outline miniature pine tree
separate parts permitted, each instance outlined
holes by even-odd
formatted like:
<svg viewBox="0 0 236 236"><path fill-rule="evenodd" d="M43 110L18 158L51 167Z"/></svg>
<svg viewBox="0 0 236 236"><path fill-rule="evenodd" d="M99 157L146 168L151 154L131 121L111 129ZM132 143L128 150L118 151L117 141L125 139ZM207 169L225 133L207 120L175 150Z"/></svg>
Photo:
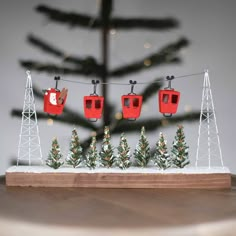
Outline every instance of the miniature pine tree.
<svg viewBox="0 0 236 236"><path fill-rule="evenodd" d="M95 169L96 165L96 162L98 157L98 153L96 147L96 137L94 136L93 135L92 140L89 147L88 152L86 156L85 162L86 166L90 168L91 169Z"/></svg>
<svg viewBox="0 0 236 236"><path fill-rule="evenodd" d="M70 144L70 149L66 160L67 164L71 165L75 168L79 166L79 165L82 161L82 148L80 144L80 142L76 129L73 129L72 132Z"/></svg>
<svg viewBox="0 0 236 236"><path fill-rule="evenodd" d="M129 168L131 164L130 157L130 148L128 144L127 140L123 132L120 137L120 142L118 147L117 148L118 152L117 159L117 165L120 167L118 168L124 169Z"/></svg>
<svg viewBox="0 0 236 236"><path fill-rule="evenodd" d="M134 153L134 157L138 165L138 166L145 167L146 167L150 159L150 150L149 143L145 135L145 130L144 125L141 129L141 133L139 141L135 149Z"/></svg>
<svg viewBox="0 0 236 236"><path fill-rule="evenodd" d="M100 154L100 161L102 166L109 168L112 166L115 161L115 158L112 145L111 144L111 140L109 128L108 126L105 126L104 131L104 135L102 144L102 148Z"/></svg>
<svg viewBox="0 0 236 236"><path fill-rule="evenodd" d="M176 133L175 139L173 142L172 150L171 151L172 155L172 159L174 166L181 168L182 168L188 164L190 163L188 149L189 148L186 144L185 137L182 125L179 125L177 130Z"/></svg>
<svg viewBox="0 0 236 236"><path fill-rule="evenodd" d="M55 169L57 169L62 165L65 163L62 161L62 155L60 151L60 148L57 138L54 138L52 142L52 147L49 153L48 157L46 161L46 165L47 165Z"/></svg>
<svg viewBox="0 0 236 236"><path fill-rule="evenodd" d="M164 137L163 133L160 133L160 136L158 142L156 144L156 148L154 156L154 162L157 167L161 169L166 169L170 167L171 167L172 164L170 156L168 152L166 143L167 143Z"/></svg>

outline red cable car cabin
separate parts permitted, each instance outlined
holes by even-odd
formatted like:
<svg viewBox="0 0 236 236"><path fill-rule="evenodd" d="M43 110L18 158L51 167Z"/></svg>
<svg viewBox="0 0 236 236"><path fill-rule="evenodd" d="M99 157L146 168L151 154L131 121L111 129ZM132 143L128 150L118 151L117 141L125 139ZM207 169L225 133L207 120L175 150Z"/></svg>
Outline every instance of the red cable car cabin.
<svg viewBox="0 0 236 236"><path fill-rule="evenodd" d="M180 92L176 91L173 89L169 90L168 89L164 90L160 90L159 93L159 110L164 116L169 117L176 113L177 111L179 101L180 97Z"/></svg>
<svg viewBox="0 0 236 236"><path fill-rule="evenodd" d="M50 88L46 90L44 94L44 112L51 114L58 115L59 115L63 112L64 106L66 102L67 94L68 89L63 88L62 92L60 92L60 90L54 88Z"/></svg>
<svg viewBox="0 0 236 236"><path fill-rule="evenodd" d="M84 96L84 113L86 118L89 119L95 119L95 122L98 119L100 119L102 115L104 102L104 97L102 96L95 95L92 95L88 96Z"/></svg>
<svg viewBox="0 0 236 236"><path fill-rule="evenodd" d="M130 94L128 95L123 95L121 99L122 101L123 118L131 120L135 120L136 119L140 116L142 104L142 97L143 96L134 94Z"/></svg>

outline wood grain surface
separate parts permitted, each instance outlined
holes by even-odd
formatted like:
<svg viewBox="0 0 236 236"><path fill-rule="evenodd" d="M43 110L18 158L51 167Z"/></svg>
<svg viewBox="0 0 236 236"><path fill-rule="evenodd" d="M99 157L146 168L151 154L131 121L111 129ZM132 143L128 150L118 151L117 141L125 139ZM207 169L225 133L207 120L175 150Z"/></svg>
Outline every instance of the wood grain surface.
<svg viewBox="0 0 236 236"><path fill-rule="evenodd" d="M171 189L123 189L81 188L56 188L8 187L5 184L5 178L2 176L0 186L0 214L1 236L10 235L35 235L68 235L147 235L147 233L154 235L179 235L183 236L222 235L235 235L236 226L236 186L235 176L232 180L232 188L227 190Z"/></svg>
<svg viewBox="0 0 236 236"><path fill-rule="evenodd" d="M208 189L229 189L231 186L231 173L191 174L178 174L168 173L162 174L144 173L42 173L6 172L6 186L22 186L45 187L81 187L104 188L185 188Z"/></svg>

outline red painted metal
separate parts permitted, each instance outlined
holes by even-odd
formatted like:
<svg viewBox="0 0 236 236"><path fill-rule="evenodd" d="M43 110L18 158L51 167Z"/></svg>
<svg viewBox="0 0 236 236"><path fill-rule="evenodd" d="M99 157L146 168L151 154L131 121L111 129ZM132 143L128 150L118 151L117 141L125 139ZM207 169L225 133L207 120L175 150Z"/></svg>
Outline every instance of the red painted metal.
<svg viewBox="0 0 236 236"><path fill-rule="evenodd" d="M88 96L84 96L84 114L87 119L100 119L102 115L104 103L104 97L102 96L95 95L92 95Z"/></svg>
<svg viewBox="0 0 236 236"><path fill-rule="evenodd" d="M59 90L54 88L50 88L46 90L44 94L44 112L49 113L47 114L59 115L63 112L64 106L66 102L67 94L67 89L63 88L62 92Z"/></svg>
<svg viewBox="0 0 236 236"><path fill-rule="evenodd" d="M177 111L180 98L180 92L176 91L173 89L167 89L165 90L160 90L159 93L159 111L165 116L171 116L171 115L176 113Z"/></svg>
<svg viewBox="0 0 236 236"><path fill-rule="evenodd" d="M128 95L124 95L121 97L122 103L123 118L133 120L137 119L140 115L142 106L142 97L143 96L134 94L130 94Z"/></svg>

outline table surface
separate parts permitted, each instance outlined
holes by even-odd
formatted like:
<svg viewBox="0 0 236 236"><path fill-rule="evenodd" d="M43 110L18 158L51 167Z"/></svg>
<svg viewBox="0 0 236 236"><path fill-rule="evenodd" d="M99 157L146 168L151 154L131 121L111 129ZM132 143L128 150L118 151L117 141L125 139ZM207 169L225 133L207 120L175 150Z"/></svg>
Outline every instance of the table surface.
<svg viewBox="0 0 236 236"><path fill-rule="evenodd" d="M215 229L215 234L220 233L220 229L226 233L218 235L235 235L236 229L236 186L236 177L232 175L232 190L202 190L180 189L100 189L78 188L44 188L22 187L5 187L5 177L0 177L0 223L3 235L27 235L25 232L36 235L40 227L41 233L45 230L44 235L55 235L62 235L64 229L68 235L77 235L80 230L84 235L109 235L112 229L113 235L125 235L125 232L129 232L127 235L138 235L145 231L155 232L155 235L160 235L156 232L164 232L168 235L210 235L202 233ZM17 230L17 234L13 233Z"/></svg>

